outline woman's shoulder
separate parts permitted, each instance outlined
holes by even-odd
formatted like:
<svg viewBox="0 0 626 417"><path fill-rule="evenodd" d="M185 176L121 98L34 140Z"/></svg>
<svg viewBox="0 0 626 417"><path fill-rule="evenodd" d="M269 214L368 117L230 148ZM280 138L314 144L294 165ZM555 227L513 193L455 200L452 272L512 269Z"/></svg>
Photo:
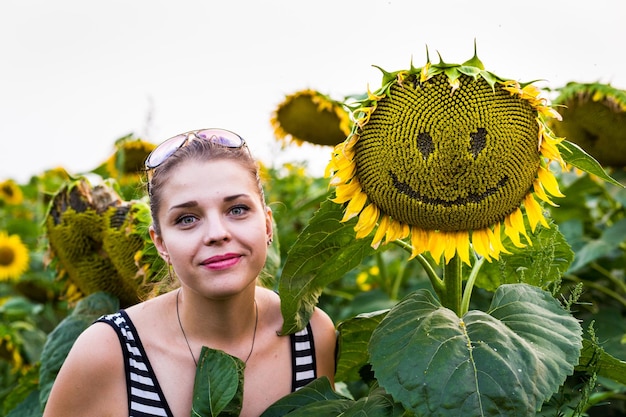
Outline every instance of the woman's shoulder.
<svg viewBox="0 0 626 417"><path fill-rule="evenodd" d="M118 398L125 394L125 386L124 367L120 342L114 330L107 324L97 322L88 327L76 340L69 354L65 360L53 386L46 409L45 416L67 415L71 414L72 410L80 409L85 411L85 415L99 415L112 405L100 400L104 398Z"/></svg>

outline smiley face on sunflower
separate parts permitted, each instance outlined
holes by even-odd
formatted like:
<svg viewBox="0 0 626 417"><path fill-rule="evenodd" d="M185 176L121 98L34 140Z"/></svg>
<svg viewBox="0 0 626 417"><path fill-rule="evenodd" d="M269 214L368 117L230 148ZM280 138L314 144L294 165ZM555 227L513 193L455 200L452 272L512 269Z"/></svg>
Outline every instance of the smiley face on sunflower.
<svg viewBox="0 0 626 417"><path fill-rule="evenodd" d="M354 111L356 121L349 137L334 149L328 169L332 185L336 186L335 203L346 204L344 222L358 215L355 231L358 239L374 233L372 246L411 236L412 256L428 251L437 262L443 256L446 262L456 255L470 265L470 249L490 261L506 251L502 243L501 229L518 248L524 246L521 235L530 243L524 221L524 211L533 232L538 224L547 225L539 201L553 204L550 196L562 197L555 178L548 168L553 160L565 166L558 147L560 140L552 135L543 120L560 117L540 96L536 87L501 78L485 70L477 55L462 65L443 63L432 65L429 61L424 67L384 74L382 87L357 104Z"/></svg>

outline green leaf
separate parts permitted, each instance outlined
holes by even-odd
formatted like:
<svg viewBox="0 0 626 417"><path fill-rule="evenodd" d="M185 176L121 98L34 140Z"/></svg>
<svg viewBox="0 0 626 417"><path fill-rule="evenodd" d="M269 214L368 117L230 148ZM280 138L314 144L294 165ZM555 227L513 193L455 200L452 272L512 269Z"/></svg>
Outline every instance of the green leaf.
<svg viewBox="0 0 626 417"><path fill-rule="evenodd" d="M292 412L297 410L301 410L305 407L311 405L317 405L327 401L338 401L340 402L349 400L334 391L327 377L321 377L311 382L301 389L286 396L271 405L260 417L281 417L287 415ZM331 408L345 408L345 404L335 405ZM331 416L336 416L339 414L331 414ZM316 417L321 417L318 413Z"/></svg>
<svg viewBox="0 0 626 417"><path fill-rule="evenodd" d="M367 349L372 333L386 315L388 311L376 311L378 312L365 313L344 321L337 326L339 333L338 341L339 347L339 353L335 378L341 381L354 381L360 378L359 371L369 363L369 357Z"/></svg>
<svg viewBox="0 0 626 417"><path fill-rule="evenodd" d="M590 372L597 371L599 375L620 383L626 385L626 361L618 359L595 346L594 343L584 338L579 363L576 367L576 371L585 371Z"/></svg>
<svg viewBox="0 0 626 417"><path fill-rule="evenodd" d="M203 346L201 352L195 377L191 417L236 417L240 415L243 399L243 388L245 364L239 359L229 355L222 351L213 349Z"/></svg>
<svg viewBox="0 0 626 417"><path fill-rule="evenodd" d="M590 155L584 151L581 147L574 143L564 140L560 144L563 159L566 163L584 171L594 175L612 184L623 187L623 185L608 175L599 163Z"/></svg>
<svg viewBox="0 0 626 417"><path fill-rule="evenodd" d="M282 334L288 334L302 329L310 319L322 290L330 283L341 278L344 274L360 264L363 259L374 252L368 239L355 239L355 233L353 229L353 222L342 223L343 207L327 199L302 232L289 252L279 282L279 292L281 299L281 309L284 320Z"/></svg>
<svg viewBox="0 0 626 417"><path fill-rule="evenodd" d="M482 266L476 281L476 286L494 292L501 284L524 283L541 287L560 278L568 269L574 258L574 254L566 240L553 222L550 228L540 228L531 236L532 246L528 245L523 248L507 247L511 254L501 254L499 260L494 260L490 263L485 262Z"/></svg>
<svg viewBox="0 0 626 417"><path fill-rule="evenodd" d="M406 410L381 388L375 387L367 397L361 398L342 414L341 417L400 417L406 415Z"/></svg>
<svg viewBox="0 0 626 417"><path fill-rule="evenodd" d="M49 334L43 349L41 356L40 383L40 401L43 407L47 402L51 388L58 373L77 337L96 320L103 315L113 313L119 310L119 299L108 293L99 292L90 295L79 301L71 314L61 321L57 327Z"/></svg>
<svg viewBox="0 0 626 417"><path fill-rule="evenodd" d="M602 235L596 240L592 240L588 242L581 248L577 252L575 260L570 269L573 272L598 259L606 256L616 249L620 247L626 235L626 219L621 219L603 231Z"/></svg>
<svg viewBox="0 0 626 417"><path fill-rule="evenodd" d="M34 391L29 394L27 398L16 407L9 412L5 417L40 417L42 414L42 410L40 406L39 397L39 391Z"/></svg>
<svg viewBox="0 0 626 417"><path fill-rule="evenodd" d="M542 403L550 397L573 371L582 345L582 330L578 322L547 292L527 284L506 284L497 289L488 312L470 311L461 319L450 310L442 307L439 302L429 291L421 290L409 295L390 311L375 331L370 342L371 361L380 385L407 408L417 415L454 417L493 416L532 416Z"/></svg>

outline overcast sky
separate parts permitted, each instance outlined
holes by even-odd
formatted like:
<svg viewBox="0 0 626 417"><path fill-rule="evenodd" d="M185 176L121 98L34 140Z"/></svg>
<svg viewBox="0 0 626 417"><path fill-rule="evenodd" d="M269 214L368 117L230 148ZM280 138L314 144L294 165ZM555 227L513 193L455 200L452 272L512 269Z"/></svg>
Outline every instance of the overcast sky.
<svg viewBox="0 0 626 417"><path fill-rule="evenodd" d="M337 99L380 86L381 76L374 64L393 71L426 64L426 44L433 62L438 50L446 62L460 63L472 57L474 38L485 67L498 75L522 81L545 80L537 85L558 88L570 81L608 83L626 90L626 56L622 44L626 36L626 0L427 1L423 0L317 0L313 1L285 0L181 0L168 2L157 0L0 0L0 181L10 177L22 182L46 169L62 166L74 174L93 169L111 154L115 140L131 132L155 143L181 132L202 127L224 127L242 134L258 157L270 164L279 152L270 125L271 112L285 96L303 88L314 88ZM287 157L293 160L308 159L313 167L326 165L329 149L290 150Z"/></svg>

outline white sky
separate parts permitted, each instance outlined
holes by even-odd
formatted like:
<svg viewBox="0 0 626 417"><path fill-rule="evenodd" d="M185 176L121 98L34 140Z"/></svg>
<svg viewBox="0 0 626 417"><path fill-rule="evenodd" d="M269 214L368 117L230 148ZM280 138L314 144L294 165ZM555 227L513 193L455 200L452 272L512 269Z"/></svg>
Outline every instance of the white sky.
<svg viewBox="0 0 626 417"><path fill-rule="evenodd" d="M408 68L412 59L416 68L425 65L427 44L432 62L438 62L437 50L447 62L460 63L472 57L474 38L478 44L478 53L488 71L521 81L544 80L539 86L560 87L569 82L606 82L626 90L626 52L622 45L626 35L626 0L527 0L514 2L501 0L306 0L187 0L166 2L162 0L0 0L0 180L8 178L24 181L46 169L62 166L75 174L93 169L111 154L115 140L131 132L155 143L181 132L202 127L222 127L236 131L246 138L253 152L267 163L282 159L310 161L312 168L325 166L330 150L317 148L295 149L281 155L269 122L272 111L285 95L304 88L314 88L337 99L378 87L382 78L373 63L391 71Z"/></svg>

